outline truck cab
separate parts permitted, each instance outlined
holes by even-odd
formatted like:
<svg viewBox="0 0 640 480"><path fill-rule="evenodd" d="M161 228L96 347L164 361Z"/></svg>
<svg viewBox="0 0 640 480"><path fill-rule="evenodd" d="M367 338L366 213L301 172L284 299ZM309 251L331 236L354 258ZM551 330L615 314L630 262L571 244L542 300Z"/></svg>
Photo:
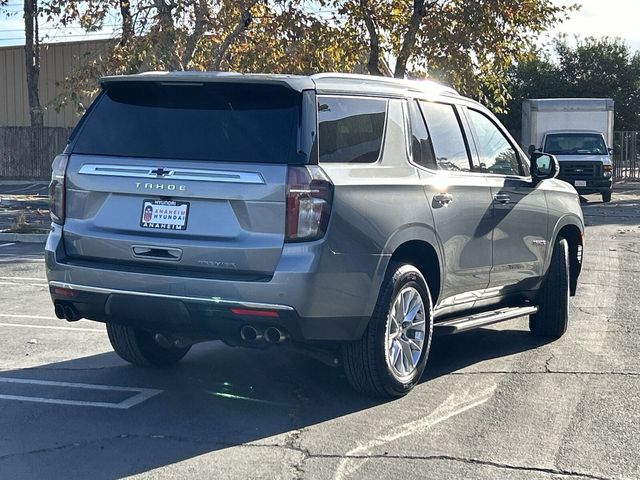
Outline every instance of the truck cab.
<svg viewBox="0 0 640 480"><path fill-rule="evenodd" d="M613 165L611 155L612 149L607 146L605 137L601 132L585 130L568 130L563 131L549 131L544 136L540 151L555 155L560 164L560 173L558 178L572 184L579 194L601 193L604 202L610 202L613 185Z"/></svg>

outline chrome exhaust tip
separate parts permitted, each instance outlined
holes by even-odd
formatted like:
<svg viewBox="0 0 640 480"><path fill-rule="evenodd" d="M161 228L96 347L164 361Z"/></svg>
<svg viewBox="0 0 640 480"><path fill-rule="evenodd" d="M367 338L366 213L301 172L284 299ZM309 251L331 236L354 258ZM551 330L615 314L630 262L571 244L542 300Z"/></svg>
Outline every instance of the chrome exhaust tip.
<svg viewBox="0 0 640 480"><path fill-rule="evenodd" d="M67 305L63 307L64 317L68 322L73 322L81 319L77 310L74 306L70 305Z"/></svg>
<svg viewBox="0 0 640 480"><path fill-rule="evenodd" d="M65 319L65 316L64 305L60 303L55 303L54 308L54 312L57 318L60 319Z"/></svg>
<svg viewBox="0 0 640 480"><path fill-rule="evenodd" d="M263 337L262 331L250 325L246 325L241 328L240 333L241 338L244 342L253 343L260 341Z"/></svg>
<svg viewBox="0 0 640 480"><path fill-rule="evenodd" d="M283 342L288 338L287 333L279 328L275 327L268 327L264 333L264 337L267 343L272 344L278 344Z"/></svg>

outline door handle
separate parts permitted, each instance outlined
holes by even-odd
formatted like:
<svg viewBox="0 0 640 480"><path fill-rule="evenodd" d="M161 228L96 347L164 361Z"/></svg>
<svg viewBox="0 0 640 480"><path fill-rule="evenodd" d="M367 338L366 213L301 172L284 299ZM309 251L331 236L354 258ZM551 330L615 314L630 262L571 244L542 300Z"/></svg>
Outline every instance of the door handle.
<svg viewBox="0 0 640 480"><path fill-rule="evenodd" d="M444 206L445 206L452 202L453 200L453 195L452 195L448 193L439 193L434 195L433 199L440 204Z"/></svg>
<svg viewBox="0 0 640 480"><path fill-rule="evenodd" d="M504 204L506 204L510 203L510 196L507 194L501 193L497 193L499 194L494 195L494 200L499 203Z"/></svg>

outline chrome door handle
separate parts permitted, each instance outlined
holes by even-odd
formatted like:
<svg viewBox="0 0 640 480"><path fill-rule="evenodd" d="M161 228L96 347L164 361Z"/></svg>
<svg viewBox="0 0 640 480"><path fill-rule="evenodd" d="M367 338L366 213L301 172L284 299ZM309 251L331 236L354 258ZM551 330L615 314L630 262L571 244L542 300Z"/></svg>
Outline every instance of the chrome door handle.
<svg viewBox="0 0 640 480"><path fill-rule="evenodd" d="M453 195L446 193L440 193L434 195L433 199L440 204L444 206L445 206L452 202L453 200Z"/></svg>
<svg viewBox="0 0 640 480"><path fill-rule="evenodd" d="M494 196L494 200L497 202L502 204L506 204L510 203L510 196L507 194L499 193L495 195Z"/></svg>

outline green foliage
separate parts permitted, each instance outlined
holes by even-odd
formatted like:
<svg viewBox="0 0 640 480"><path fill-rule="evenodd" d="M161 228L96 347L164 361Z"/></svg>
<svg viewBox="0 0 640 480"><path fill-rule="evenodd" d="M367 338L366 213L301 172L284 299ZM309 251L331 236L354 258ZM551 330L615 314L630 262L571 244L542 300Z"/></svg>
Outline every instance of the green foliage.
<svg viewBox="0 0 640 480"><path fill-rule="evenodd" d="M618 38L596 38L576 39L576 44L571 44L564 36L555 41L551 52L539 51L534 53L526 60L511 68L509 89L512 99L509 103L508 113L502 118L509 129L519 130L521 121L521 101L528 98L613 98L615 102L615 129L620 130L640 130L640 53L632 53L629 46Z"/></svg>

